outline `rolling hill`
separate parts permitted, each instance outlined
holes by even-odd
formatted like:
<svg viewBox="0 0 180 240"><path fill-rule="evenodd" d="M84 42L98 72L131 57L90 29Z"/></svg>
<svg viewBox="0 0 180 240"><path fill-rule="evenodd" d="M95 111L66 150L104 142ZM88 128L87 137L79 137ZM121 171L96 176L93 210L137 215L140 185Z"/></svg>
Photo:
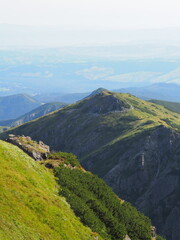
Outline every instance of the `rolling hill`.
<svg viewBox="0 0 180 240"><path fill-rule="evenodd" d="M14 119L24 114L41 105L42 104L28 95L24 94L15 94L17 95L12 95L8 96L0 97L0 119L1 121L4 120Z"/></svg>
<svg viewBox="0 0 180 240"><path fill-rule="evenodd" d="M153 99L148 101L150 101L150 102L164 106L166 108L171 111L178 113L180 113L180 103L178 102L171 102L159 100Z"/></svg>
<svg viewBox="0 0 180 240"><path fill-rule="evenodd" d="M129 201L151 218L153 222L158 228L159 232L166 236L168 240L177 240L180 234L178 225L179 217L179 199L178 190L180 186L178 181L179 161L180 115L170 111L159 105L141 100L129 94L114 93L109 91L104 91L89 97L75 104L71 105L39 119L25 124L19 127L12 129L1 135L2 138L6 138L8 133L30 135L33 139L42 140L49 145L55 150L60 150L76 154L85 168L96 174L105 180L107 184L111 186L116 193L124 199ZM161 188L161 194L158 193Z"/></svg>

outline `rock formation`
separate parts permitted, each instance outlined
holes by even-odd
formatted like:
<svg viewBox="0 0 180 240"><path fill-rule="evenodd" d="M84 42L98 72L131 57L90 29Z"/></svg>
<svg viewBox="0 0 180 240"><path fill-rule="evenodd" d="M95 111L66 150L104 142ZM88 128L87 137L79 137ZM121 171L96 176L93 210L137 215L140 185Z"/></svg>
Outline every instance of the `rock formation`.
<svg viewBox="0 0 180 240"><path fill-rule="evenodd" d="M10 133L9 138L6 139L6 141L13 144L17 146L21 149L26 153L37 161L40 161L47 158L47 155L50 151L49 146L45 145L42 141L36 142L31 139L31 137L20 136L16 136Z"/></svg>

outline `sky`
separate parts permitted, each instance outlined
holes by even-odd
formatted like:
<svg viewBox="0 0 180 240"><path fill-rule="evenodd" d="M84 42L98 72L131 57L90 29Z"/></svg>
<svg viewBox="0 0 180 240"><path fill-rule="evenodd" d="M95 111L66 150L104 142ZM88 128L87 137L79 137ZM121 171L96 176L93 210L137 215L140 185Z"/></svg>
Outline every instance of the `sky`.
<svg viewBox="0 0 180 240"><path fill-rule="evenodd" d="M110 29L125 28L158 28L175 27L180 26L180 0L4 0L6 1L1 0L0 5L0 23L39 26L55 25L53 26L64 25L73 25L77 26Z"/></svg>

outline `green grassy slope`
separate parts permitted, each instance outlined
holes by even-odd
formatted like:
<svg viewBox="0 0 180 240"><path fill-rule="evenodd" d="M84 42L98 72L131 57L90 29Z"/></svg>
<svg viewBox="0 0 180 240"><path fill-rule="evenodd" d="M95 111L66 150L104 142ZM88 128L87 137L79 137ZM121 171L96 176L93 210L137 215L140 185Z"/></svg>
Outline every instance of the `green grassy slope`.
<svg viewBox="0 0 180 240"><path fill-rule="evenodd" d="M94 238L90 229L84 226L74 214L63 197L58 196L58 188L52 173L29 157L26 154L16 147L0 140L0 222L0 239L5 240L71 240L69 239L76 240L93 240Z"/></svg>
<svg viewBox="0 0 180 240"><path fill-rule="evenodd" d="M171 111L178 113L180 113L180 103L178 102L171 102L159 100L151 99L153 100L150 100L148 101L159 105L165 106L164 107Z"/></svg>

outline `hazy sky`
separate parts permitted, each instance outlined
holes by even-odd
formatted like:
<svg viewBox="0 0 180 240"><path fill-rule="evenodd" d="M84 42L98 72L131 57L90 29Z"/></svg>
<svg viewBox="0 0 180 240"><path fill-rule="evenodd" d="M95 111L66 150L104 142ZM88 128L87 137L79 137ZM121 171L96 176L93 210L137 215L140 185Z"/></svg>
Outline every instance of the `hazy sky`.
<svg viewBox="0 0 180 240"><path fill-rule="evenodd" d="M103 26L109 28L148 28L180 26L180 4L179 0L1 0L0 5L0 23L18 24L25 25L68 25L99 26Z"/></svg>

